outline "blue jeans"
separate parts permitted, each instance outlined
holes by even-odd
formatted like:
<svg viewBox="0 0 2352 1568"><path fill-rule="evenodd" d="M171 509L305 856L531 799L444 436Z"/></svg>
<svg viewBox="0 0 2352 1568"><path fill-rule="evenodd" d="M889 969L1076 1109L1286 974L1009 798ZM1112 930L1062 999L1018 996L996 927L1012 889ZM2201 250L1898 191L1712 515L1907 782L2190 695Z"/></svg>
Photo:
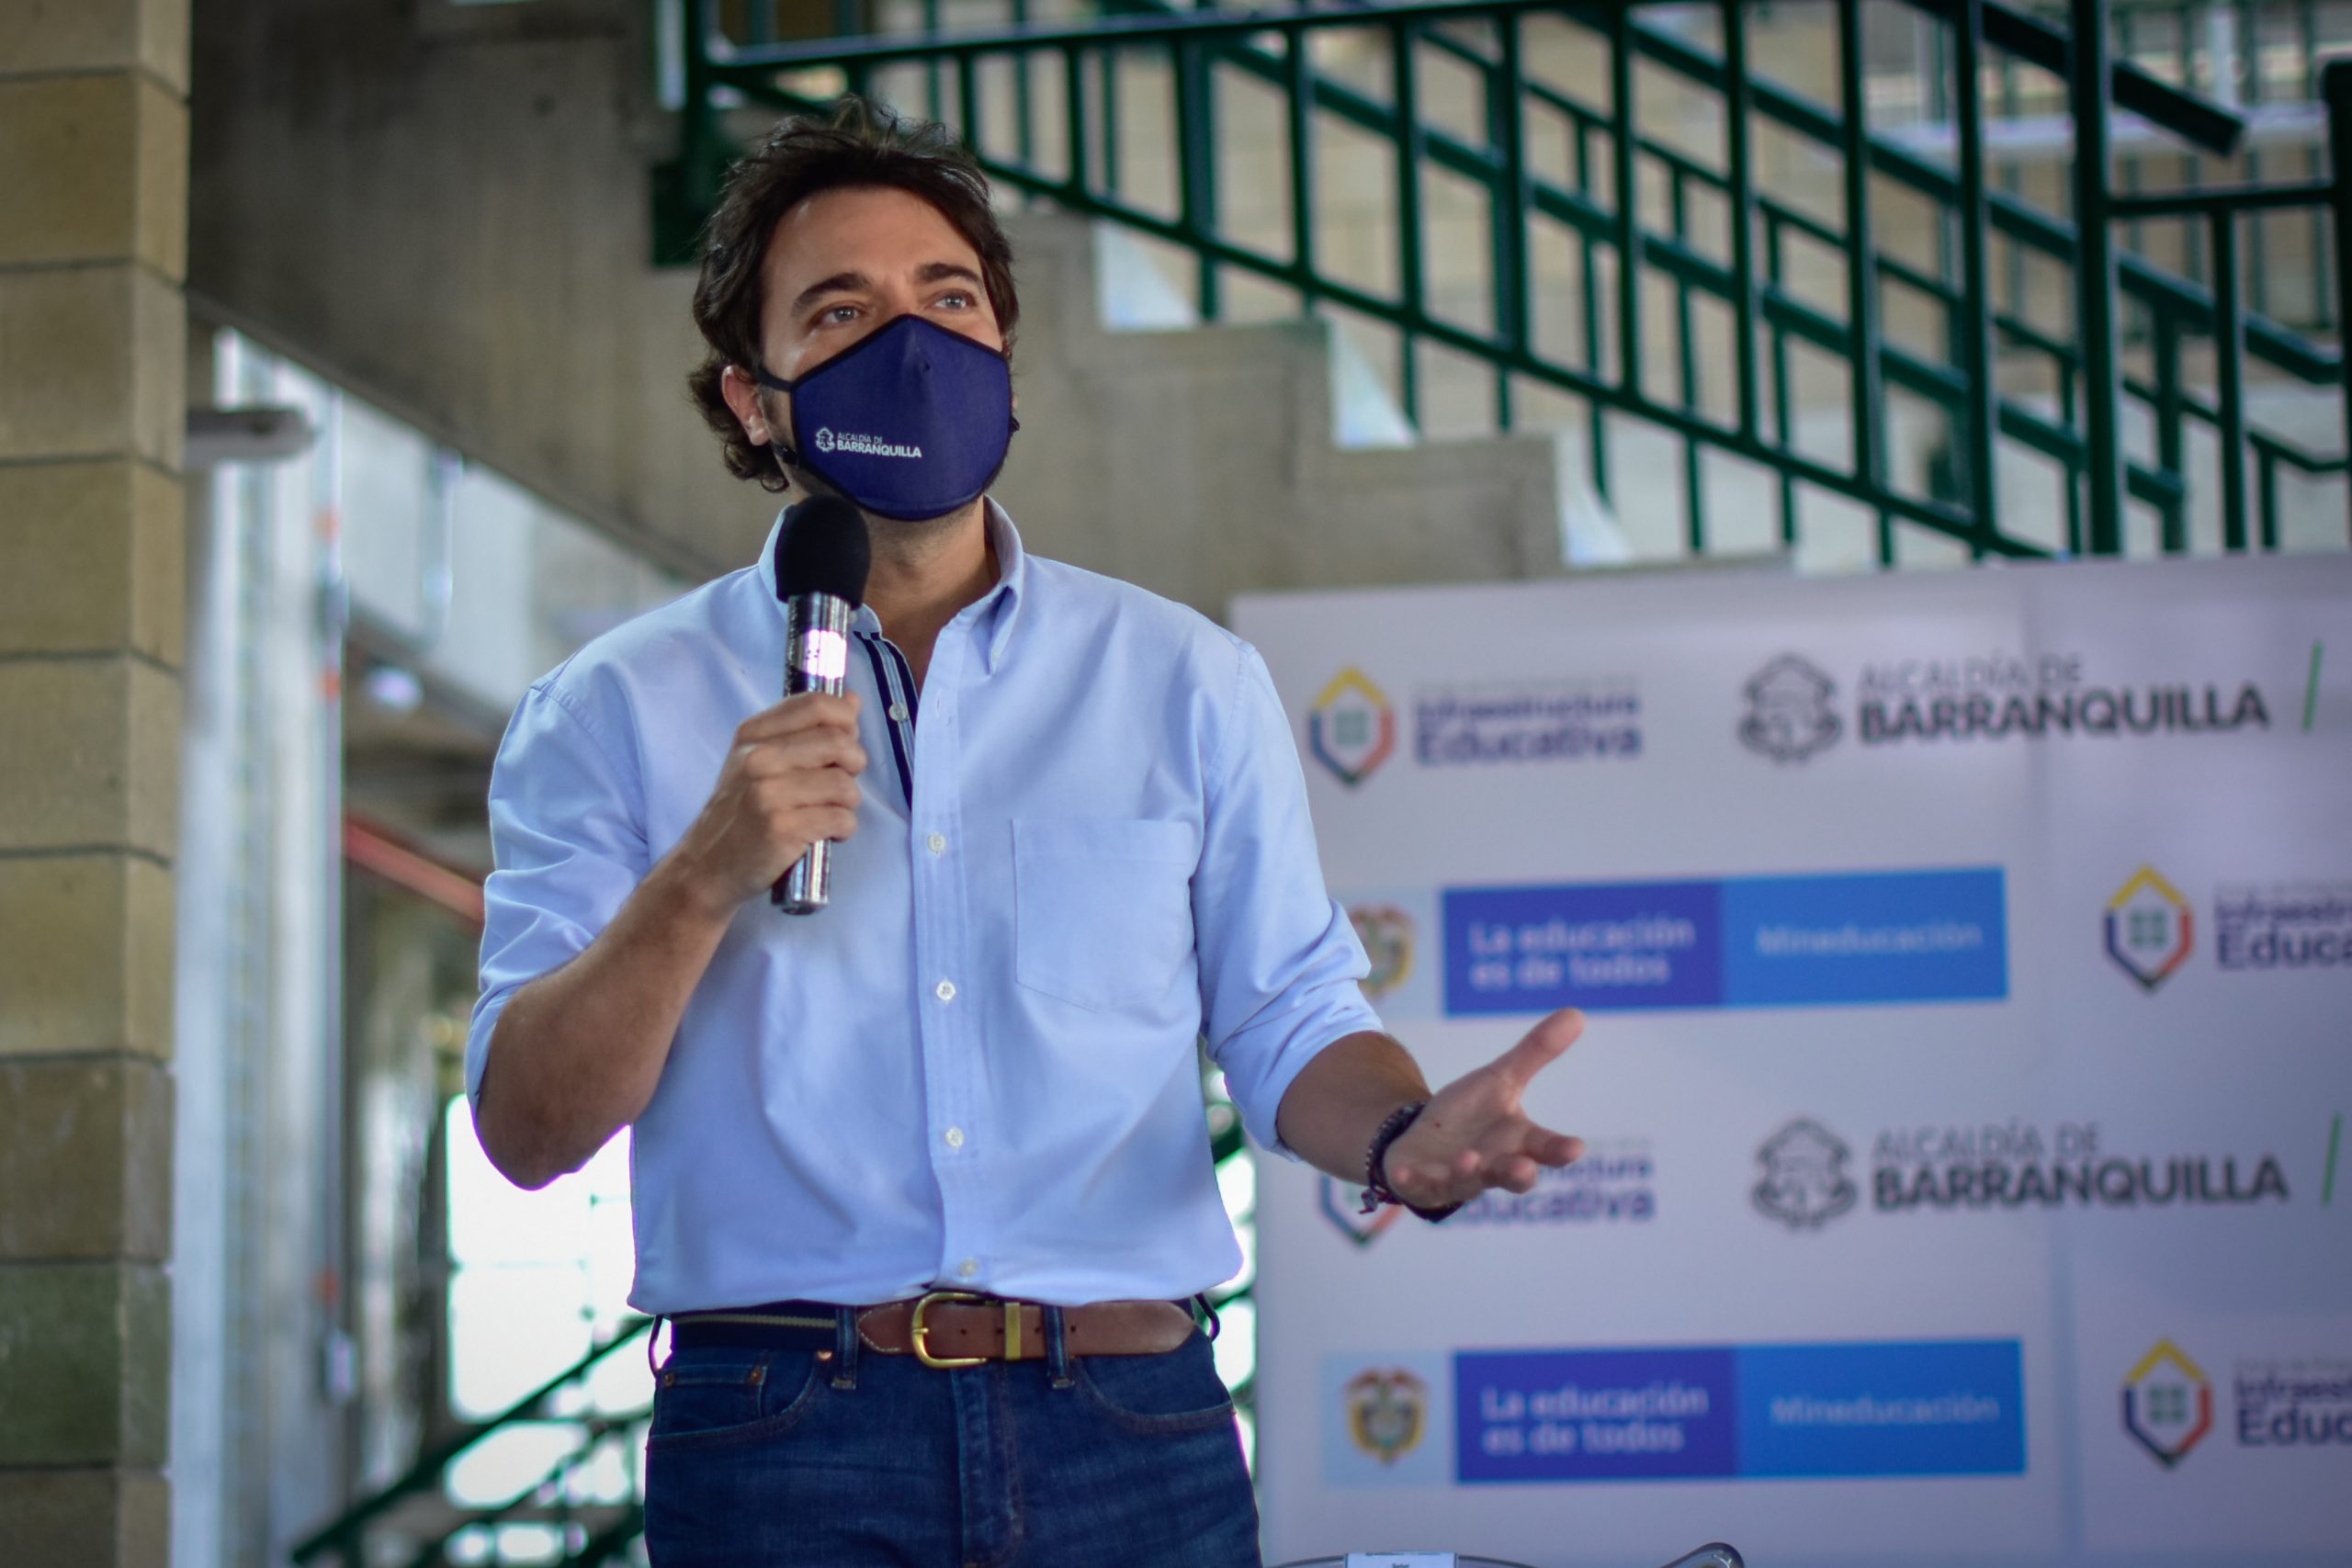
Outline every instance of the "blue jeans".
<svg viewBox="0 0 2352 1568"><path fill-rule="evenodd" d="M645 1541L654 1568L751 1568L754 1565L924 1568L1258 1568L1258 1517L1230 1403L1204 1336L1163 1355L1073 1358L938 1370L910 1357L862 1351L851 1336L826 1359L812 1350L699 1348L673 1353L658 1377L648 1454Z"/></svg>

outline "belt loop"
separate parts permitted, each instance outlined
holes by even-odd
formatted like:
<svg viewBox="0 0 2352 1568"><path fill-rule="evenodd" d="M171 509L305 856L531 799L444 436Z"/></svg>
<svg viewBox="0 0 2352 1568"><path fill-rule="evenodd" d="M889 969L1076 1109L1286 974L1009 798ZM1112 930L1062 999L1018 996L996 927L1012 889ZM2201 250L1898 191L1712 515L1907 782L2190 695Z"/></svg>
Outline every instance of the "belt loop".
<svg viewBox="0 0 2352 1568"><path fill-rule="evenodd" d="M846 1391L854 1390L856 1386L860 1344L857 1323L859 1309L846 1305L836 1306L836 1344L834 1356L835 1369L831 1382L833 1388Z"/></svg>
<svg viewBox="0 0 2352 1568"><path fill-rule="evenodd" d="M1042 1305L1046 1356L1051 1386L1057 1389L1069 1389L1073 1383L1065 1336L1066 1328L1063 1309L1058 1305Z"/></svg>

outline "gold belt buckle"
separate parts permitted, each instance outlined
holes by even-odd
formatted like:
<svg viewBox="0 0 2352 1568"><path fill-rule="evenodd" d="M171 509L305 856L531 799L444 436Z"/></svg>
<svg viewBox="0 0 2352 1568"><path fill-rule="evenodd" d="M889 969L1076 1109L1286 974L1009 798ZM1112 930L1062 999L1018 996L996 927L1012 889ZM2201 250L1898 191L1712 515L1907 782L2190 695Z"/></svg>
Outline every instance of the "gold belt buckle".
<svg viewBox="0 0 2352 1568"><path fill-rule="evenodd" d="M933 1356L927 1348L925 1312L935 1303L981 1303L986 1298L973 1293L949 1291L934 1291L921 1297L914 1305L910 1330L912 1349L919 1361L926 1367L944 1369L977 1366L987 1362L987 1357L944 1358Z"/></svg>

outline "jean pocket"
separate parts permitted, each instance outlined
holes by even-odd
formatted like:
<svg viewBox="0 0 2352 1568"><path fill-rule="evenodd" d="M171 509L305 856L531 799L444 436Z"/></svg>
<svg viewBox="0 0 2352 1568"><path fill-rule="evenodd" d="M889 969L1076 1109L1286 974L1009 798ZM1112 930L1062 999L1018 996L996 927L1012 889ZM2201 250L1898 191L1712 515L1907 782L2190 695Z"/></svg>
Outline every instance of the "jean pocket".
<svg viewBox="0 0 2352 1568"><path fill-rule="evenodd" d="M1109 1011L1148 1006L1163 998L1191 959L1194 939L1189 888L1200 849L1196 829L1181 820L1106 819L1024 819L1013 821L1016 978L1023 987L1086 1009Z"/></svg>
<svg viewBox="0 0 2352 1568"><path fill-rule="evenodd" d="M1206 1430L1231 1423L1235 1412L1231 1398L1217 1371L1209 1340L1197 1333L1175 1350L1157 1355L1080 1357L1071 1363L1077 1388L1107 1416L1126 1430L1148 1433L1176 1433Z"/></svg>
<svg viewBox="0 0 2352 1568"><path fill-rule="evenodd" d="M818 1362L813 1352L721 1348L674 1352L657 1376L649 1438L650 1447L684 1447L753 1439L780 1433L797 1422L819 1389Z"/></svg>

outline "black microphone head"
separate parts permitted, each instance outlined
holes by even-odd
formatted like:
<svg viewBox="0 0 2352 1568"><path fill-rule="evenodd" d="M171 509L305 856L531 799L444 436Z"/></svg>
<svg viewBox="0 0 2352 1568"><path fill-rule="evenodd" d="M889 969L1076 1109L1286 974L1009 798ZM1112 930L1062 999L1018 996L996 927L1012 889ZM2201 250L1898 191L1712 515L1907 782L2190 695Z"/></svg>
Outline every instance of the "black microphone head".
<svg viewBox="0 0 2352 1568"><path fill-rule="evenodd" d="M816 593L834 596L854 604L862 604L871 564L871 543L867 522L854 504L838 497L820 494L800 502L786 511L776 547L775 563L779 598Z"/></svg>

